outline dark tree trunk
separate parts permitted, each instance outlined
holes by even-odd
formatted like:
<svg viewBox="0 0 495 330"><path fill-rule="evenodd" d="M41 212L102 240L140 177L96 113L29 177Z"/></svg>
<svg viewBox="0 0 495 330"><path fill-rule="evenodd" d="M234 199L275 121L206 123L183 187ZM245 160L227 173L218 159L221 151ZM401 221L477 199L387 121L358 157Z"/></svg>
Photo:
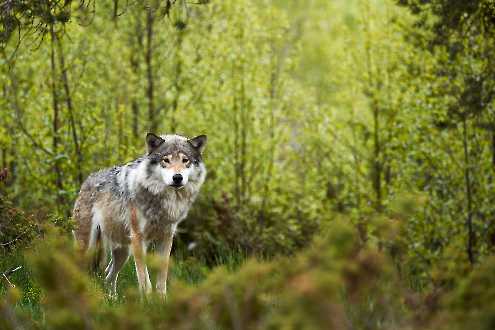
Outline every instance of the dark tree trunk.
<svg viewBox="0 0 495 330"><path fill-rule="evenodd" d="M132 133L134 138L138 138L139 136L139 112L140 114L139 106L136 100L134 99L133 99L131 104L132 114Z"/></svg>
<svg viewBox="0 0 495 330"><path fill-rule="evenodd" d="M379 114L379 110L378 106L374 100L373 111L374 133L374 137L373 168L373 185L375 193L376 198L375 203L375 207L378 211L382 209L382 164L380 159L381 155L381 149L379 133L380 131Z"/></svg>
<svg viewBox="0 0 495 330"><path fill-rule="evenodd" d="M495 129L491 131L491 135L492 139L491 143L492 155L492 167L494 171L495 169Z"/></svg>
<svg viewBox="0 0 495 330"><path fill-rule="evenodd" d="M112 20L113 20L116 25L117 23L117 19L119 15L118 16L119 1L117 0L113 0L113 9Z"/></svg>
<svg viewBox="0 0 495 330"><path fill-rule="evenodd" d="M7 149L4 147L2 147L2 164L1 168L3 169L8 167L7 160Z"/></svg>
<svg viewBox="0 0 495 330"><path fill-rule="evenodd" d="M175 63L174 82L175 96L172 103L171 126L171 132L175 132L177 129L177 123L176 114L178 110L180 96L181 94L181 81L180 83L182 72L182 60L181 56L183 36L183 31L181 28L177 28L176 57L175 55L176 65Z"/></svg>
<svg viewBox="0 0 495 330"><path fill-rule="evenodd" d="M8 167L7 160L7 147L6 145L2 145L1 152L2 158L0 170L2 170ZM3 127L7 127L7 125L8 125L6 116L0 116L0 123ZM4 85L2 89L2 96L4 99L8 99L6 85Z"/></svg>
<svg viewBox="0 0 495 330"><path fill-rule="evenodd" d="M270 99L269 104L270 110L269 125L269 129L270 148L268 158L268 164L265 176L263 180L263 186L262 201L258 217L260 227L264 226L267 203L269 198L270 186L274 166L276 145L275 130L276 126L275 119L275 114L277 95L277 86L279 78L282 58L277 58L275 52L275 47L272 43L271 66L272 71L270 76L269 95Z"/></svg>
<svg viewBox="0 0 495 330"><path fill-rule="evenodd" d="M115 113L117 113L117 126L118 148L118 155L119 159L122 159L123 155L126 155L126 151L127 145L126 136L124 130L125 113L119 113L120 111L120 101L118 95L115 99ZM124 154L121 154L123 150Z"/></svg>
<svg viewBox="0 0 495 330"><path fill-rule="evenodd" d="M381 160L381 144L379 132L380 132L380 108L375 94L375 90L379 89L377 81L378 77L376 77L373 71L373 67L371 44L371 31L369 15L370 17L370 10L369 3L366 4L366 27L367 39L365 45L365 57L367 73L367 85L365 88L365 94L370 99L370 103L373 119L373 151L371 163L370 165L372 174L371 179L373 188L375 195L375 200L374 202L376 210L382 210L382 172L383 168Z"/></svg>
<svg viewBox="0 0 495 330"><path fill-rule="evenodd" d="M63 48L60 40L56 38L58 47L59 60L61 72L61 77L65 94L65 99L68 112L69 116L69 121L74 147L75 154L76 158L76 175L79 185L82 185L84 179L82 169L83 157L81 149L76 125L72 97L68 75L67 70L65 63L65 57Z"/></svg>
<svg viewBox="0 0 495 330"><path fill-rule="evenodd" d="M248 188L247 175L246 171L248 159L247 158L247 153L248 123L248 113L246 95L245 89L244 72L244 66L245 65L241 64L241 70L240 77L241 75L239 102L240 102L239 107L240 122L239 129L239 164L238 162L239 170L238 174L240 182L240 202L242 205L246 201L248 194Z"/></svg>
<svg viewBox="0 0 495 330"><path fill-rule="evenodd" d="M54 160L53 165L53 169L55 177L55 185L57 189L57 202L60 206L65 204L65 200L61 192L63 189L62 175L61 170L60 161L57 157L60 143L59 138L60 121L59 118L60 112L59 105L59 101L57 81L57 70L55 58L55 50L56 36L52 26L50 27L51 39L51 52L50 56L51 70L51 78L52 100L53 113L52 124L52 129L53 133L52 144L53 154L56 159Z"/></svg>
<svg viewBox="0 0 495 330"><path fill-rule="evenodd" d="M468 232L467 252L470 263L472 264L475 262L474 247L474 240L475 240L472 221L472 188L470 168L470 161L468 145L468 130L467 119L464 115L463 122L463 141L464 163L465 190L466 194L466 203L467 213L466 224Z"/></svg>
<svg viewBox="0 0 495 330"><path fill-rule="evenodd" d="M140 55L143 48L143 32L141 22L141 16L137 14L134 18L135 22L135 29L134 31L135 35L131 34L130 41L130 45L135 50L131 52L130 61L131 69L135 77L138 77L140 74ZM137 97L133 95L131 100L132 122L132 133L134 138L138 138L140 134L139 132L140 126L140 108Z"/></svg>
<svg viewBox="0 0 495 330"><path fill-rule="evenodd" d="M146 16L146 43L145 58L147 77L147 84L146 93L148 101L148 116L150 131L156 132L158 125L158 118L156 118L154 99L154 82L152 61L153 57L153 33L154 15L153 8L149 7L147 11Z"/></svg>

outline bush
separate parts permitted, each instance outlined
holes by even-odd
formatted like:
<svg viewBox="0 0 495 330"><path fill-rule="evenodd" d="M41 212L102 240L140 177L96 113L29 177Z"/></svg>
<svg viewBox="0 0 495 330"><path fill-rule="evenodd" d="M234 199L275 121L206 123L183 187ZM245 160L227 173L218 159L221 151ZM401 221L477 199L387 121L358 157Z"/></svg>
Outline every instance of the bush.
<svg viewBox="0 0 495 330"><path fill-rule="evenodd" d="M117 302L108 301L97 282L89 278L84 269L84 259L74 248L72 242L56 231L50 230L45 239L39 242L29 258L29 264L42 291L43 320L26 321L25 314L16 310L15 318L3 320L2 329L11 329L23 321L27 326L55 329L79 329L85 328L112 329L116 328L167 329L213 328L217 329L246 328L254 329L281 328L293 329L298 328L317 329L329 327L335 329L362 328L395 328L400 320L405 320L404 309L393 307L400 305L400 292L397 288L396 278L387 257L376 247L361 245L354 227L338 219L322 232L308 248L291 257L277 257L270 261L247 260L238 270L230 271L225 267L215 268L204 281L195 287L179 281L173 281L170 298L166 302L158 297L152 297L142 304L134 287L122 293L125 298ZM0 308L0 313L12 312L13 301L5 298Z"/></svg>
<svg viewBox="0 0 495 330"><path fill-rule="evenodd" d="M12 203L8 200L6 196L0 196L0 250L8 251L28 245L35 237L39 235L40 231L39 227L33 216L25 214L24 212L14 207Z"/></svg>
<svg viewBox="0 0 495 330"><path fill-rule="evenodd" d="M473 329L486 330L495 328L495 257L491 256L484 260L462 279L461 273L457 274L460 279L454 289L443 297L441 306L442 310L432 323L432 329L448 329L469 330Z"/></svg>

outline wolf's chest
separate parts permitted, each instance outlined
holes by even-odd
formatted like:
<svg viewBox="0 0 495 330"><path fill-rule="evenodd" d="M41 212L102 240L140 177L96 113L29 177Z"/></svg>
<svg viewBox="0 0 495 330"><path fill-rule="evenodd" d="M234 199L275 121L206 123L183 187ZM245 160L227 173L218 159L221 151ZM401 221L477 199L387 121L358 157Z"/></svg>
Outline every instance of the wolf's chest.
<svg viewBox="0 0 495 330"><path fill-rule="evenodd" d="M147 219L150 224L154 224L158 222L165 222L172 223L180 221L191 205L191 201L186 198L182 198L178 194L173 193L162 196L147 195L136 198L136 205L142 215Z"/></svg>
<svg viewBox="0 0 495 330"><path fill-rule="evenodd" d="M147 237L151 238L157 235L162 235L165 231L169 230L170 226L179 222L185 218L193 200L191 200L174 192L166 195L154 195L148 194L137 197L135 204L139 212L141 230L145 235Z"/></svg>

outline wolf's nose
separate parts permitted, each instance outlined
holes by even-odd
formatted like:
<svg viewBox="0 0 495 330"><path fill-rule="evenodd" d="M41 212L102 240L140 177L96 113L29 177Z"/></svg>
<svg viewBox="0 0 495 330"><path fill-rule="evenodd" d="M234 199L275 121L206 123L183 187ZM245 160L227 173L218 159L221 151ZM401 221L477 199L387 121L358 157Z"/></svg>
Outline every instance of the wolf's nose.
<svg viewBox="0 0 495 330"><path fill-rule="evenodd" d="M174 174L172 178L174 183L176 184L180 184L182 182L183 178L181 174Z"/></svg>

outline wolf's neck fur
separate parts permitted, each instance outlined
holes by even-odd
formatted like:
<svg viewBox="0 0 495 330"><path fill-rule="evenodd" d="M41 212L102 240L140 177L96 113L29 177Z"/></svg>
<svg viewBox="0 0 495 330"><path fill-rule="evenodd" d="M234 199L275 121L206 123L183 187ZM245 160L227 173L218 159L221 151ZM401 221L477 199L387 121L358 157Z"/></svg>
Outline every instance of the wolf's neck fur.
<svg viewBox="0 0 495 330"><path fill-rule="evenodd" d="M198 177L193 177L183 188L179 189L167 186L160 179L153 176L151 168L150 160L141 158L124 166L124 170L120 174L125 179L126 174L127 191L132 192L129 197L132 203L137 206L141 214L150 221L155 221L175 223L180 221L185 218L190 207L195 199L204 180L206 172L203 165Z"/></svg>

